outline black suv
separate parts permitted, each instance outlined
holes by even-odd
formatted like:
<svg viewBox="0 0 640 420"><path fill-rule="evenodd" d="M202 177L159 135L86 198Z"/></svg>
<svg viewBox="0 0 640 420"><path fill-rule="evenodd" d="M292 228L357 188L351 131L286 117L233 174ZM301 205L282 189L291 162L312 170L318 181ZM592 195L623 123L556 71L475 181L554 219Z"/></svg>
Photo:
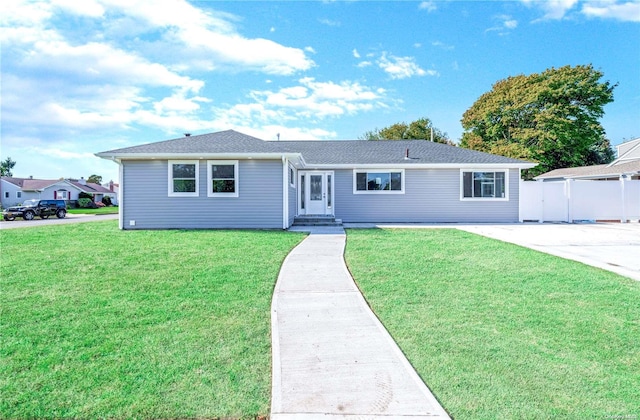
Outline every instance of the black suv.
<svg viewBox="0 0 640 420"><path fill-rule="evenodd" d="M47 219L49 216L54 215L59 218L65 218L67 211L66 202L63 200L41 200L34 199L30 200L26 200L22 205L10 207L2 212L4 220L11 221L18 217L23 217L24 220L33 220L36 215L43 219Z"/></svg>

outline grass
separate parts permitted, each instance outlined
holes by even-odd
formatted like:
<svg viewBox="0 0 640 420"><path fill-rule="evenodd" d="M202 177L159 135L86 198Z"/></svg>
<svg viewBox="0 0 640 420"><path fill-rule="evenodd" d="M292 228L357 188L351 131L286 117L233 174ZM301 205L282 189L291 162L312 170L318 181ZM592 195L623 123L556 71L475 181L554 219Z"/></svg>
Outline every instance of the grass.
<svg viewBox="0 0 640 420"><path fill-rule="evenodd" d="M119 231L115 220L91 223L0 231L1 249L0 273L2 296L0 311L0 418L246 418L268 414L270 402L271 359L270 346L270 305L273 289L281 263L288 252L302 239L302 235L275 231Z"/></svg>
<svg viewBox="0 0 640 420"><path fill-rule="evenodd" d="M455 230L348 230L346 259L355 279L371 306L446 410L457 419L488 419L507 418L536 419L561 418L640 418L640 283L602 270L498 241Z"/></svg>
<svg viewBox="0 0 640 420"><path fill-rule="evenodd" d="M68 208L67 212L70 214L99 214L97 215L104 214L119 214L119 207L115 206L110 206L108 207L103 207L94 209L84 208Z"/></svg>

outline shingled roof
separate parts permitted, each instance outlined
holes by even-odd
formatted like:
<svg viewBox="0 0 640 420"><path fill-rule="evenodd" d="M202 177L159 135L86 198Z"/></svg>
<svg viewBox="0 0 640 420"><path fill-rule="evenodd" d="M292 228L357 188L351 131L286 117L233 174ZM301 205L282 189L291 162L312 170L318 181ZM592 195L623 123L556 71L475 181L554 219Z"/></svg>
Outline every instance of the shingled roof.
<svg viewBox="0 0 640 420"><path fill-rule="evenodd" d="M612 166L607 164L601 165L596 165L568 168L556 169L537 176L535 179L565 179L572 178L593 179L616 178L624 174L629 175L640 175L640 160L624 163L620 163Z"/></svg>
<svg viewBox="0 0 640 420"><path fill-rule="evenodd" d="M157 155L162 156L190 154L273 154L284 153L301 155L307 164L318 165L399 164L403 165L422 164L507 164L524 167L531 167L535 164L524 161L433 142L419 140L387 141L343 140L335 141L266 141L231 130L220 132L186 137L97 153L98 157L113 158L131 158Z"/></svg>

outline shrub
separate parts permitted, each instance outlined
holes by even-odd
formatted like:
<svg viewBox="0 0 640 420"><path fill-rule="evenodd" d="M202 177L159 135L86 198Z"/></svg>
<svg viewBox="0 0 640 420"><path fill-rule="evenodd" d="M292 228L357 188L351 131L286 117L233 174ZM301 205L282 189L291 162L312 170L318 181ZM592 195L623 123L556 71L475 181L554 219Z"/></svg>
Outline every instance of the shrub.
<svg viewBox="0 0 640 420"><path fill-rule="evenodd" d="M112 204L111 198L108 196L104 196L102 200L102 203L106 206L111 206Z"/></svg>
<svg viewBox="0 0 640 420"><path fill-rule="evenodd" d="M96 207L101 208L101 207L105 207L107 206L103 203L105 202L97 202L95 203Z"/></svg>
<svg viewBox="0 0 640 420"><path fill-rule="evenodd" d="M80 192L78 196L80 200L81 199L83 198L90 199L92 202L93 200L93 195L89 193L84 192Z"/></svg>
<svg viewBox="0 0 640 420"><path fill-rule="evenodd" d="M83 208L91 208L93 203L93 201L89 198L78 198L78 207Z"/></svg>

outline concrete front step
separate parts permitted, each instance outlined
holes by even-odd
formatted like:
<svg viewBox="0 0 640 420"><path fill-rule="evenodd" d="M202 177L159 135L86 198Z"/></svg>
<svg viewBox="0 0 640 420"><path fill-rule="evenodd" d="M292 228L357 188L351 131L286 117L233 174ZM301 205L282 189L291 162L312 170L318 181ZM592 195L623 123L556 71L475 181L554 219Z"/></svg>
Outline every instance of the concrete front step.
<svg viewBox="0 0 640 420"><path fill-rule="evenodd" d="M299 216L294 218L293 226L342 226L342 219L336 219L332 216L315 216Z"/></svg>

